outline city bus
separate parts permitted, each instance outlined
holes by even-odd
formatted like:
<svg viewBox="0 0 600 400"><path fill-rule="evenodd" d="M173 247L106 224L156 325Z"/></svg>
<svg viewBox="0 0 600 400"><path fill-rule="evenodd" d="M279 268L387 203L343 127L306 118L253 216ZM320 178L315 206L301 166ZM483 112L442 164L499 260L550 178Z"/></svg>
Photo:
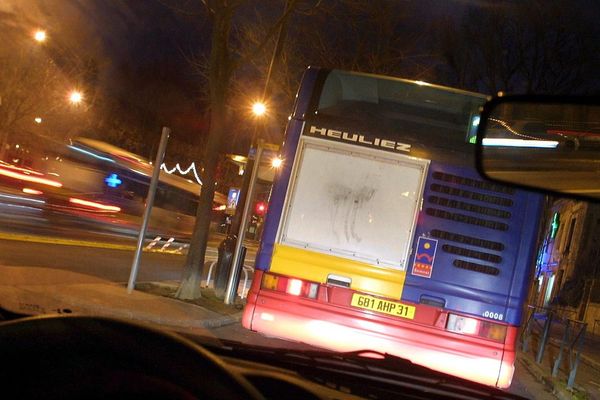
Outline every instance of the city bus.
<svg viewBox="0 0 600 400"><path fill-rule="evenodd" d="M474 146L479 110L486 96L416 81L336 70L306 69L287 128L282 154L283 165L272 190L253 281L241 321L245 328L268 335L340 351L368 350L398 356L439 371L500 388L509 388L514 371L516 341L533 266L543 196L486 181L475 171Z"/></svg>

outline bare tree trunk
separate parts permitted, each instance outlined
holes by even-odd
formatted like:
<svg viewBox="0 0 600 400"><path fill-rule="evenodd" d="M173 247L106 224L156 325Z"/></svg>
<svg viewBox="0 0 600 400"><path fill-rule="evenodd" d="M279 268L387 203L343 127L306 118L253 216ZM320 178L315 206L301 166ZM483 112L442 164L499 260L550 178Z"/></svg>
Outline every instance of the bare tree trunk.
<svg viewBox="0 0 600 400"><path fill-rule="evenodd" d="M200 284L208 240L215 186L216 171L222 140L226 133L226 109L228 90L230 84L233 67L229 52L229 38L234 7L226 5L215 1L212 8L214 21L213 22L212 45L209 63L209 89L211 118L208 138L204 153L204 169L203 184L199 204L196 215L196 221L184 269L182 281L176 295L179 299L192 299L200 297Z"/></svg>

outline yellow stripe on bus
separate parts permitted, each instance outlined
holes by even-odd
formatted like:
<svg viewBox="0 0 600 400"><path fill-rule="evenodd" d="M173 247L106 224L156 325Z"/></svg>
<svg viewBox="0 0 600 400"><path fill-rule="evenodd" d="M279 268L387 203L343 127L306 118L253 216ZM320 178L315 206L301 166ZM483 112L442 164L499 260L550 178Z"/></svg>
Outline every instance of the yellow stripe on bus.
<svg viewBox="0 0 600 400"><path fill-rule="evenodd" d="M284 245L275 245L270 271L277 273L315 282L326 283L330 274L339 275L351 279L351 289L395 299L401 299L406 273L407 272L395 269L382 267L344 258Z"/></svg>

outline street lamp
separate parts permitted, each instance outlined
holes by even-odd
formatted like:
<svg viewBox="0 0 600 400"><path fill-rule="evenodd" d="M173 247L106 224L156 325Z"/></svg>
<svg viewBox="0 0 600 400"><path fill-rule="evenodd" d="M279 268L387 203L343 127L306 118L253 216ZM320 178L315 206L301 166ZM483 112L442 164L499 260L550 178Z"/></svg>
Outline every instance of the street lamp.
<svg viewBox="0 0 600 400"><path fill-rule="evenodd" d="M252 111L255 116L259 117L263 116L266 112L266 106L263 102L257 101L252 106Z"/></svg>
<svg viewBox="0 0 600 400"><path fill-rule="evenodd" d="M69 96L69 100L73 105L77 105L81 103L83 99L83 95L80 91L76 90L74 90L70 92Z"/></svg>
<svg viewBox="0 0 600 400"><path fill-rule="evenodd" d="M276 169L282 166L283 161L280 157L276 157L271 160L271 166Z"/></svg>
<svg viewBox="0 0 600 400"><path fill-rule="evenodd" d="M47 37L46 32L43 30L37 30L34 34L34 38L38 43L42 43L46 41Z"/></svg>

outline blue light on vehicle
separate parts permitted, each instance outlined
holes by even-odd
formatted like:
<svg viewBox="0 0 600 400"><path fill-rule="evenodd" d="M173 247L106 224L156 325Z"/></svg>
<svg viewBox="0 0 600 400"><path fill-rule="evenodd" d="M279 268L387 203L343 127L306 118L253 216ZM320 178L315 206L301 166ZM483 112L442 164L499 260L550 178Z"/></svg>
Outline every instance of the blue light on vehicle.
<svg viewBox="0 0 600 400"><path fill-rule="evenodd" d="M108 177L104 179L104 181L108 187L115 188L121 185L122 183L122 181L117 174L113 173L108 176Z"/></svg>

